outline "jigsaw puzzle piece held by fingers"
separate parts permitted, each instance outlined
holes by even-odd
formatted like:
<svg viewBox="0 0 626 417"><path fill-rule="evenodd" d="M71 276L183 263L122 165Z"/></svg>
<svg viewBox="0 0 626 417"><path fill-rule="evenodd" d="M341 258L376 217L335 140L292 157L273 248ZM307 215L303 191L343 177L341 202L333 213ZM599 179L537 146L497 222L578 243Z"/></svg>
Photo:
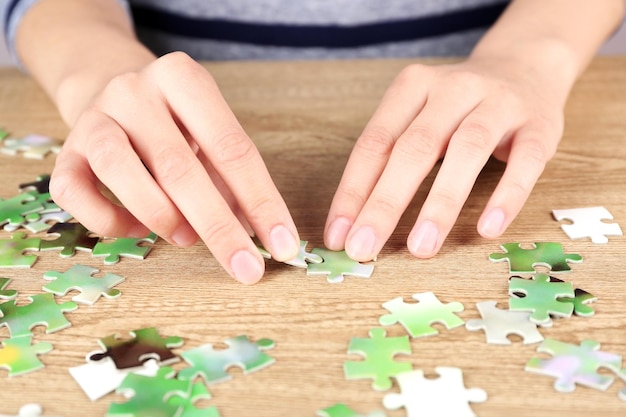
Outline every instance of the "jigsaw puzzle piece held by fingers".
<svg viewBox="0 0 626 417"><path fill-rule="evenodd" d="M482 319L474 319L466 321L466 328L470 331L484 330L489 344L512 344L508 337L512 334L522 337L524 344L531 344L540 342L544 339L537 327L537 324L530 320L531 312L505 310L497 308L497 301L484 301L476 304Z"/></svg>
<svg viewBox="0 0 626 417"><path fill-rule="evenodd" d="M523 248L520 243L512 243L502 244L501 247L506 253L493 253L489 255L489 259L494 262L499 262L508 261L509 265L509 272L513 274L530 273L535 273L535 266L543 266L548 268L553 272L569 272L571 269L568 263L578 263L582 262L582 257L578 254L564 254L561 243L549 242L537 242L532 244L532 248Z"/></svg>
<svg viewBox="0 0 626 417"><path fill-rule="evenodd" d="M320 263L324 261L321 256L317 254L308 252L306 251L306 247L309 241L304 241L300 240L300 249L298 255L294 258L288 261L285 261L286 264L294 266L303 268L307 268L309 263Z"/></svg>
<svg viewBox="0 0 626 417"><path fill-rule="evenodd" d="M321 257L323 261L319 263L309 263L307 266L307 275L327 275L327 281L330 283L339 283L343 282L345 276L353 276L363 278L370 278L374 269L374 265L365 265L348 257L345 251L332 251L327 249L315 248L311 252L313 254Z"/></svg>
<svg viewBox="0 0 626 417"><path fill-rule="evenodd" d="M369 413L366 415L360 414L354 411L350 408L344 404L339 403L332 406L318 411L316 414L319 417L386 417L385 413L381 411L376 411Z"/></svg>
<svg viewBox="0 0 626 417"><path fill-rule="evenodd" d="M91 276L100 270L84 265L76 264L65 272L51 271L46 272L43 277L50 282L41 289L59 296L63 296L72 290L76 290L81 293L72 298L73 301L83 304L92 305L102 296L110 299L119 297L122 293L117 289L112 288L116 285L122 283L125 279L124 277L110 273L101 278Z"/></svg>
<svg viewBox="0 0 626 417"><path fill-rule="evenodd" d="M615 223L606 223L601 220L613 220L612 214L604 207L599 206L593 207L555 210L551 211L556 221L566 220L570 220L573 224L562 224L561 228L567 235L570 239L574 240L589 237L593 243L600 244L608 243L608 236L622 236L623 234L619 224Z"/></svg>
<svg viewBox="0 0 626 417"><path fill-rule="evenodd" d="M382 304L384 308L391 312L391 314L381 316L379 321L381 325L386 326L392 325L396 323L400 323L412 337L417 337L428 336L438 334L438 331L431 325L435 323L442 323L447 329L451 329L463 325L464 321L455 314L464 310L463 305L458 302L454 302L443 304L439 300L431 291L412 295L412 297L419 302L415 303L405 303L401 296Z"/></svg>
<svg viewBox="0 0 626 417"><path fill-rule="evenodd" d="M38 355L44 354L50 352L53 348L52 344L45 342L39 342L35 344L31 344L32 336L26 336L14 337L7 339L2 342L3 347L0 350L0 368L5 368L9 370L9 377L23 374L38 370L45 365L38 359Z"/></svg>
<svg viewBox="0 0 626 417"><path fill-rule="evenodd" d="M118 263L121 257L126 257L143 260L153 247L149 245L145 245L146 243L153 244L157 241L157 236L155 233L151 233L147 236L142 238L116 238L111 241L101 241L97 243L93 249L92 254L95 257L104 257L104 263L107 265L112 265Z"/></svg>

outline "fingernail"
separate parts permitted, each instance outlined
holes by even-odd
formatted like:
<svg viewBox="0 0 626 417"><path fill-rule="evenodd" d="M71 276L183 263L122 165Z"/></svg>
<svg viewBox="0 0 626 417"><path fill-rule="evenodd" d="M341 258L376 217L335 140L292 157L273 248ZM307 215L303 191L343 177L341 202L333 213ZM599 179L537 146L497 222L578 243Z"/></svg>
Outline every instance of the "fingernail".
<svg viewBox="0 0 626 417"><path fill-rule="evenodd" d="M489 211L481 220L479 226L479 233L486 237L497 237L501 235L505 220L505 216L504 211L500 208L494 208Z"/></svg>
<svg viewBox="0 0 626 417"><path fill-rule="evenodd" d="M295 238L286 226L282 225L273 226L269 236L271 245L271 251L273 258L279 261L282 261L291 259L297 255L300 247L299 242L297 242Z"/></svg>
<svg viewBox="0 0 626 417"><path fill-rule="evenodd" d="M374 258L376 254L374 253L376 242L376 234L374 230L371 226L361 226L349 240L346 244L346 253L352 258L356 260L370 260Z"/></svg>
<svg viewBox="0 0 626 417"><path fill-rule="evenodd" d="M327 245L329 249L334 250L339 250L343 249L345 245L345 241L349 231L353 223L345 217L337 217L331 224L327 232Z"/></svg>
<svg viewBox="0 0 626 417"><path fill-rule="evenodd" d="M246 284L252 284L258 282L261 278L263 274L263 268L256 256L245 250L242 250L237 252L232 256L230 265L236 279L240 282Z"/></svg>
<svg viewBox="0 0 626 417"><path fill-rule="evenodd" d="M410 241L410 250L415 256L422 257L428 257L433 255L436 249L438 241L438 228L436 224L431 221L427 220L422 222L411 238Z"/></svg>
<svg viewBox="0 0 626 417"><path fill-rule="evenodd" d="M197 242L198 237L195 231L188 225L185 225L178 228L171 236L171 240L177 245L184 248L192 246Z"/></svg>

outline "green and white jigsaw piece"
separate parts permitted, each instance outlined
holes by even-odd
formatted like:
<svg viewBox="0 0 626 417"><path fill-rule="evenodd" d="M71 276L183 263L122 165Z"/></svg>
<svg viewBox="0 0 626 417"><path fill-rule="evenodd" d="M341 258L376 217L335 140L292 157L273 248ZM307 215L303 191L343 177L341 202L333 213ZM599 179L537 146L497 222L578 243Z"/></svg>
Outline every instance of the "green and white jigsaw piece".
<svg viewBox="0 0 626 417"><path fill-rule="evenodd" d="M582 257L578 254L564 254L561 243L549 242L537 242L532 244L532 248L522 248L521 243L512 243L502 244L501 247L506 253L493 253L489 255L489 259L494 262L508 261L510 273L514 274L525 273L535 273L535 266L543 266L548 268L553 272L569 272L571 269L568 263L578 263L582 262Z"/></svg>
<svg viewBox="0 0 626 417"><path fill-rule="evenodd" d="M552 320L550 315L561 317L570 317L574 310L574 303L563 302L563 299L568 298L574 299L575 293L572 284L568 282L559 282L553 281L549 275L542 273L535 273L530 280L519 277L512 277L509 282L509 293L511 296L509 300L509 309L512 311L525 311L532 312L529 319L540 326L548 327L552 325Z"/></svg>
<svg viewBox="0 0 626 417"><path fill-rule="evenodd" d="M35 214L41 212L45 208L40 199L37 195L29 193L22 193L7 199L0 199L0 224L7 224L12 227L20 227L26 220L26 216L29 214Z"/></svg>
<svg viewBox="0 0 626 417"><path fill-rule="evenodd" d="M45 342L39 342L35 344L31 344L32 336L26 336L14 337L4 340L2 343L3 347L0 350L0 368L5 368L9 370L9 377L23 374L38 370L44 366L42 362L38 359L38 355L44 354L50 352L53 348L52 344Z"/></svg>
<svg viewBox="0 0 626 417"><path fill-rule="evenodd" d="M57 223L47 231L48 235L58 235L55 239L47 240L41 240L40 251L56 250L60 250L60 256L66 258L74 256L76 250L91 252L99 240L99 238L89 236L90 232L80 223Z"/></svg>
<svg viewBox="0 0 626 417"><path fill-rule="evenodd" d="M31 251L39 251L41 240L40 238L26 238L26 234L22 232L16 232L12 234L11 239L0 239L0 267L9 268L29 268L37 261L37 255L25 255L24 252Z"/></svg>
<svg viewBox="0 0 626 417"><path fill-rule="evenodd" d="M324 261L321 256L317 254L308 252L307 253L306 248L308 241L300 240L300 249L298 255L294 258L288 261L285 261L286 264L302 268L308 268L308 263L320 263Z"/></svg>
<svg viewBox="0 0 626 417"><path fill-rule="evenodd" d="M466 321L466 328L470 331L484 330L486 335L487 343L492 344L512 344L507 336L514 334L522 337L524 344L531 344L540 342L544 339L537 327L537 324L530 320L531 312L505 310L497 308L497 301L484 301L476 304L482 319L474 319Z"/></svg>
<svg viewBox="0 0 626 417"><path fill-rule="evenodd" d="M46 333L51 333L68 327L72 324L65 318L64 313L73 311L78 307L75 302L68 301L61 304L57 304L53 295L48 293L42 293L28 297L31 303L24 305L16 305L16 300L11 300L0 304L0 327L4 326L8 327L11 337L16 338L22 336L30 336L32 328L38 325L47 326Z"/></svg>
<svg viewBox="0 0 626 417"><path fill-rule="evenodd" d="M121 257L126 257L143 260L153 247L145 244L146 243L154 244L157 239L157 235L155 233L151 233L147 236L142 238L116 238L110 241L101 241L96 244L93 249L92 254L95 257L104 257L104 263L107 265L112 265L118 263Z"/></svg>
<svg viewBox="0 0 626 417"><path fill-rule="evenodd" d="M353 276L363 278L370 278L374 269L374 265L365 265L348 257L345 251L332 251L327 249L315 248L311 252L313 254L321 257L323 261L319 263L309 263L307 266L307 275L327 275L327 281L330 283L339 283L343 282L345 276Z"/></svg>
<svg viewBox="0 0 626 417"><path fill-rule="evenodd" d="M59 296L63 296L72 290L76 290L81 293L72 298L73 301L83 304L92 305L102 296L110 299L119 297L122 293L113 287L123 282L125 278L115 274L109 273L100 279L92 276L100 271L99 270L85 265L76 264L65 272L51 271L46 272L43 277L47 280L51 282L43 286L43 290Z"/></svg>

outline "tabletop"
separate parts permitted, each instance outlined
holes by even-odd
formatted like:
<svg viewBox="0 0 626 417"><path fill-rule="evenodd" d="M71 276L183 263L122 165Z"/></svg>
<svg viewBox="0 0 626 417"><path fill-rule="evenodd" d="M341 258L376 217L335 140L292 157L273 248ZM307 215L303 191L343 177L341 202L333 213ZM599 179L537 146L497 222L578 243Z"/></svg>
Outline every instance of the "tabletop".
<svg viewBox="0 0 626 417"><path fill-rule="evenodd" d="M570 240L552 216L552 209L605 206L624 229L626 224L626 57L597 57L575 85L565 109L565 131L558 152L548 164L523 210L501 238L489 241L479 236L474 225L504 169L504 163L489 160L440 253L430 260L417 260L406 250L405 240L434 177L430 174L377 259L371 278L347 277L341 284L331 284L322 276L307 276L307 270L268 260L264 279L255 286L243 286L230 279L201 242L188 249L175 248L160 239L144 260L124 258L110 266L88 252L79 251L69 259L54 251L36 252L37 262L29 269L1 269L0 276L10 278L8 288L18 290L18 304L26 304L28 295L41 293L46 271L64 271L77 263L99 269L98 278L110 272L124 277L119 298L105 299L64 314L72 326L47 335L43 326L33 328L33 342L50 342L55 349L38 357L46 367L30 373L11 377L0 367L0 414L14 415L24 403L41 403L46 416L103 416L111 403L126 401L123 395L113 393L91 402L67 370L86 363L86 354L99 349L98 339L114 334L127 339L130 331L154 326L162 336L181 336L184 345L173 350L176 355L209 343L222 350L226 339L245 334L254 342L269 337L276 345L265 352L276 360L269 367L247 375L237 367L229 369L231 380L207 386L213 398L195 403L199 407L216 406L222 417L257 416L315 416L318 411L342 402L363 416L378 409L393 417L406 415L405 409L384 410L383 397L400 391L396 381L388 391L373 390L371 379L346 379L343 363L365 359L347 351L352 338L367 338L370 330L381 327L379 318L388 313L381 304L400 296L409 303L413 294L432 292L444 303L460 302L465 309L457 314L463 321L480 318L476 303L495 299L501 308L507 309L509 265L489 261L503 243L559 242L565 253L581 254L584 262L572 264L570 273L553 275L597 296L594 316L555 319L553 326L540 328L543 337L578 345L587 338L599 342L603 351L626 357L626 237L612 236L607 244L594 244L588 239ZM243 126L256 143L309 248L322 248L325 216L352 147L390 81L410 61L400 60L360 60L323 62L256 62L206 63ZM411 355L396 355L397 362L408 362L431 378L436 376L435 367L460 367L466 388L482 388L488 395L486 402L470 404L478 416L625 416L626 403L617 396L626 383L618 379L605 391L579 386L568 394L553 389L555 379L523 370L532 357L550 358L537 350L539 344L523 344L520 337L512 336L510 346L487 344L484 331L469 332L464 325L450 329L435 323L436 335L410 339ZM33 132L63 139L68 131L49 99L29 77L14 69L0 69L0 124L16 138ZM15 196L19 186L53 170L54 155L39 160L0 154L0 198ZM384 326L389 338L408 334L400 324ZM0 341L9 338L8 328L0 326ZM182 361L170 365L177 371L189 365ZM57 299L58 303L70 300L74 292ZM9 239L10 233L0 230L0 238ZM597 372L609 377L610 369Z"/></svg>

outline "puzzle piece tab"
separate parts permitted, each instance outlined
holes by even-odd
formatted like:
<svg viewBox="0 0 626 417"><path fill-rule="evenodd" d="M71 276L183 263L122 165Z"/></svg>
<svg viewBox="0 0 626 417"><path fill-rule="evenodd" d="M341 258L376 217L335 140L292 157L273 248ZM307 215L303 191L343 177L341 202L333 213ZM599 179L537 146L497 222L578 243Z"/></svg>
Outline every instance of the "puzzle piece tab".
<svg viewBox="0 0 626 417"><path fill-rule="evenodd" d="M536 323L530 321L531 312L505 310L497 308L497 301L484 301L476 304L482 319L474 319L466 321L466 328L470 331L484 330L487 338L487 343L494 344L512 344L507 336L514 334L523 338L523 344L529 344L538 343L544 339L537 327Z"/></svg>
<svg viewBox="0 0 626 417"><path fill-rule="evenodd" d="M154 233L150 233L149 235L143 238L117 238L111 241L101 241L97 243L93 249L92 254L95 257L104 257L104 263L107 265L112 265L118 263L121 257L126 257L143 260L153 247L145 244L146 243L154 244L157 239L157 235Z"/></svg>
<svg viewBox="0 0 626 417"><path fill-rule="evenodd" d="M399 374L396 378L401 388L401 394L392 393L385 396L382 403L387 409L394 410L404 406L408 417L433 417L437 416L474 417L475 415L468 403L473 402L484 402L487 398L486 392L479 388L468 389L464 386L462 369L451 367L438 367L434 369L440 377L436 379L426 379L422 370L415 370Z"/></svg>
<svg viewBox="0 0 626 417"><path fill-rule="evenodd" d="M567 272L571 270L568 263L578 263L582 262L582 257L577 254L564 254L561 243L549 242L538 242L532 244L532 248L528 249L522 248L520 243L507 243L500 246L507 253L493 253L489 255L489 259L494 262L509 261L509 273L531 273L535 272L535 266L544 266L548 268L553 272Z"/></svg>
<svg viewBox="0 0 626 417"><path fill-rule="evenodd" d="M121 292L113 287L118 284L122 283L125 279L124 277L110 273L101 278L91 276L100 270L84 265L76 264L65 272L51 271L46 272L43 277L47 280L52 281L43 287L43 290L59 296L63 296L72 290L76 290L81 293L72 298L73 301L84 304L92 305L102 296L109 298L116 298L120 296Z"/></svg>
<svg viewBox="0 0 626 417"><path fill-rule="evenodd" d="M16 305L16 300L11 300L0 304L0 327L7 326L12 338L23 336L30 336L32 328L38 325L43 325L47 327L46 333L50 333L61 330L72 325L65 317L64 313L74 311L78 305L74 302L68 301L61 304L57 304L53 295L48 293L42 293L28 297L32 302L26 305Z"/></svg>
<svg viewBox="0 0 626 417"><path fill-rule="evenodd" d="M363 278L370 278L374 269L374 265L365 265L348 257L345 251L332 251L327 249L315 248L311 251L313 254L321 257L323 261L319 263L309 263L307 266L307 275L327 275L327 281L330 283L339 283L343 282L345 276L353 276Z"/></svg>
<svg viewBox="0 0 626 417"><path fill-rule="evenodd" d="M443 304L439 300L431 291L412 295L412 297L419 302L415 303L405 303L400 296L381 305L392 313L380 317L379 321L381 325L386 326L399 323L405 328L412 337L417 337L428 336L438 334L438 331L431 325L435 323L442 323L447 329L451 329L463 325L464 321L455 314L464 310L463 305L458 302L454 302Z"/></svg>
<svg viewBox="0 0 626 417"><path fill-rule="evenodd" d="M38 355L47 353L53 349L52 344L45 342L40 342L36 344L31 344L32 336L27 336L13 337L3 341L3 347L0 351L0 368L5 368L9 370L9 377L23 374L38 370L44 366L42 362L38 359Z"/></svg>
<svg viewBox="0 0 626 417"><path fill-rule="evenodd" d="M251 342L245 334L225 340L225 343L229 346L227 349L215 350L212 344L206 344L182 353L182 358L191 366L181 370L178 375L179 380L192 380L198 376L202 377L208 385L231 379L231 375L226 372L231 366L238 366L247 374L264 368L274 363L275 359L263 352L274 347L274 341L270 339L262 339L256 342Z"/></svg>
<svg viewBox="0 0 626 417"><path fill-rule="evenodd" d="M550 326L552 322L550 315L561 317L570 317L574 309L574 304L563 302L564 298L574 298L575 294L572 284L567 282L554 282L549 275L542 273L533 274L532 279L526 279L519 277L512 277L509 282L509 293L511 297L509 300L509 309L512 311L527 311L532 312L529 319L533 322L543 326ZM521 293L521 298L515 295Z"/></svg>
<svg viewBox="0 0 626 417"><path fill-rule="evenodd" d="M61 250L60 256L65 258L74 256L76 250L91 252L100 239L97 237L90 237L89 232L81 223L57 223L48 230L48 235L58 235L56 239L48 240L41 240L40 251L55 250Z"/></svg>
<svg viewBox="0 0 626 417"><path fill-rule="evenodd" d="M356 362L350 361L344 363L344 372L347 379L356 379L373 378L372 388L379 391L389 390L392 386L391 376L392 377L402 372L410 371L412 367L410 362L398 362L394 360L394 356L398 354L411 354L411 348L408 336L394 337L386 337L386 331L381 328L374 328L369 331L370 338L352 338L349 345L348 354L359 354L365 357L365 360Z"/></svg>
<svg viewBox="0 0 626 417"><path fill-rule="evenodd" d="M359 414L344 404L339 403L321 410L316 413L318 417L386 417L385 413L381 411L375 411L370 413L366 415Z"/></svg>
<svg viewBox="0 0 626 417"><path fill-rule="evenodd" d="M615 223L606 223L601 220L613 220L611 213L604 207L599 206L593 207L555 210L551 211L556 221L569 220L574 224L562 224L561 228L567 235L572 240L589 237L593 243L602 244L608 243L608 236L622 236L623 234L619 224Z"/></svg>

